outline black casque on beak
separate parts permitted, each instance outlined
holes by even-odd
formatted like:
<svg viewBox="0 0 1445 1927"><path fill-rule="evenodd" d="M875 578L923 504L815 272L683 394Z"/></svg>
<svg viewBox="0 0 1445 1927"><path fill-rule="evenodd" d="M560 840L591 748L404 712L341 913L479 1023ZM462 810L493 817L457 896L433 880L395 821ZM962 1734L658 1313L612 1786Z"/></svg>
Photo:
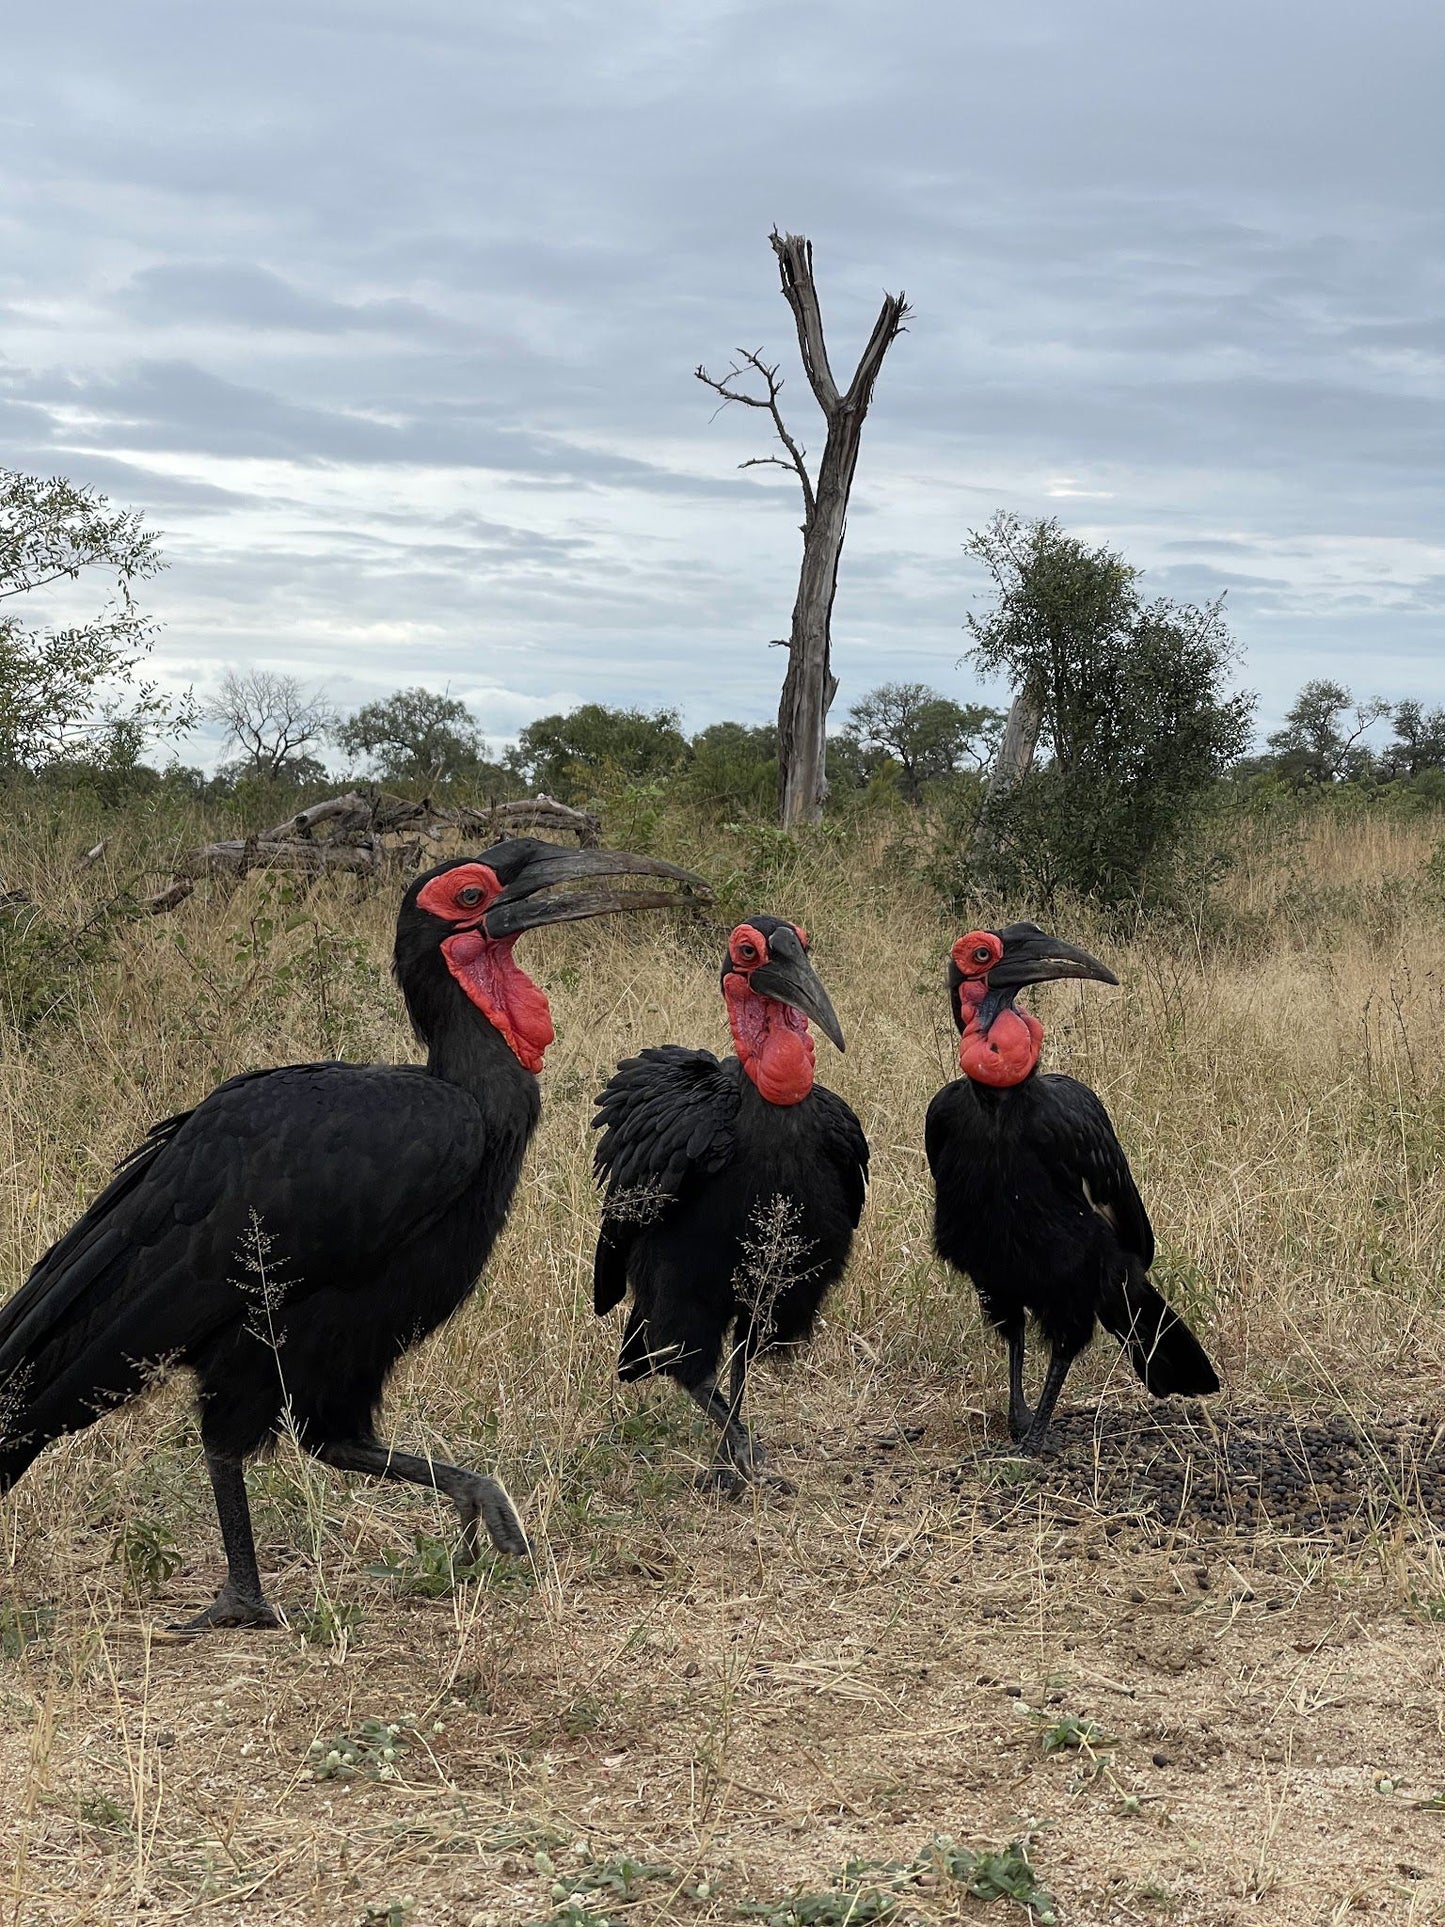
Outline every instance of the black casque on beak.
<svg viewBox="0 0 1445 1927"><path fill-rule="evenodd" d="M768 934L769 961L752 971L749 982L754 991L798 1010L818 1024L840 1052L846 1049L842 1030L827 993L812 966L796 933L786 924Z"/></svg>
<svg viewBox="0 0 1445 1927"><path fill-rule="evenodd" d="M487 935L496 940L551 923L579 920L611 913L664 908L711 901L712 891L705 881L687 870L658 859L626 852L591 849L573 850L533 840L519 863L508 863L503 892L487 912L483 923ZM556 885L625 876L658 878L684 886L683 890L627 890L596 888L541 895Z"/></svg>
<svg viewBox="0 0 1445 1927"><path fill-rule="evenodd" d="M1083 949L1050 935L1032 923L1015 923L997 932L1004 945L1003 957L988 972L988 990L1013 991L1033 983L1064 978L1090 979L1114 986L1119 981L1108 967Z"/></svg>

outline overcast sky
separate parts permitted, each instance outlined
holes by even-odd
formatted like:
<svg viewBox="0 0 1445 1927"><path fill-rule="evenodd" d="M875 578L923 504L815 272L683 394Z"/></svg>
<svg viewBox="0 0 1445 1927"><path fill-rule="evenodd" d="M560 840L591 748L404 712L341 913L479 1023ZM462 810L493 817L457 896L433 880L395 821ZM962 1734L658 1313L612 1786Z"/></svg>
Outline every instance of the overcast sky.
<svg viewBox="0 0 1445 1927"><path fill-rule="evenodd" d="M850 369L885 289L906 289L915 316L886 362L865 435L834 622L840 709L883 679L918 678L967 698L963 619L983 587L961 544L1000 507L1121 547L1159 594L1226 599L1267 728L1305 677L1333 673L1361 693L1445 700L1445 539L1441 525L1445 11L1433 0L1051 0L756 4L702 0L483 5L451 0L250 0L246 6L81 1L7 15L0 237L0 462L95 482L160 526L171 569L145 593L165 626L156 656L166 682L204 692L228 665L296 671L350 705L409 682L452 687L500 740L538 714L583 700L679 705L688 725L773 714L798 553L796 489L780 471L735 466L763 448L756 415L715 412L691 370L759 345L783 359L792 425L809 448L820 440L766 237L773 223L811 235L835 365Z"/></svg>

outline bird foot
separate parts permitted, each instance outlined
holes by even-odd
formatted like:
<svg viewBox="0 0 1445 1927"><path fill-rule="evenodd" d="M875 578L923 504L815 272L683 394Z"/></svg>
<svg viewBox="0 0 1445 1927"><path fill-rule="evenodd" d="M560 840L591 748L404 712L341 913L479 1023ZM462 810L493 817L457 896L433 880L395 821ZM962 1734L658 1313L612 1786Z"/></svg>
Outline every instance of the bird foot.
<svg viewBox="0 0 1445 1927"><path fill-rule="evenodd" d="M456 1501L461 1521L462 1552L468 1562L475 1561L479 1552L479 1525L484 1527L491 1544L500 1552L517 1557L527 1557L531 1549L519 1516L509 1496L498 1481L485 1474L470 1475L465 1491Z"/></svg>
<svg viewBox="0 0 1445 1927"><path fill-rule="evenodd" d="M797 1497L798 1488L793 1482L780 1474L771 1472L754 1479L753 1483L779 1497Z"/></svg>
<svg viewBox="0 0 1445 1927"><path fill-rule="evenodd" d="M750 1482L746 1475L730 1462L717 1461L698 1472L695 1481L696 1488L703 1491L717 1491L730 1498L739 1498Z"/></svg>
<svg viewBox="0 0 1445 1927"><path fill-rule="evenodd" d="M274 1608L260 1596L251 1597L244 1594L227 1582L209 1607L189 1621L171 1623L166 1630L172 1633L194 1637L216 1628L280 1629L285 1624Z"/></svg>
<svg viewBox="0 0 1445 1927"><path fill-rule="evenodd" d="M1025 1406L1016 1411L1011 1409L1008 1419L1008 1427L1011 1440L1017 1444L1029 1434L1034 1422L1034 1413Z"/></svg>
<svg viewBox="0 0 1445 1927"><path fill-rule="evenodd" d="M718 1460L698 1474L696 1484L701 1490L720 1491L726 1498L739 1499L750 1489L778 1497L794 1497L798 1491L796 1485L780 1474L759 1470L760 1453L750 1464L743 1465L727 1460Z"/></svg>

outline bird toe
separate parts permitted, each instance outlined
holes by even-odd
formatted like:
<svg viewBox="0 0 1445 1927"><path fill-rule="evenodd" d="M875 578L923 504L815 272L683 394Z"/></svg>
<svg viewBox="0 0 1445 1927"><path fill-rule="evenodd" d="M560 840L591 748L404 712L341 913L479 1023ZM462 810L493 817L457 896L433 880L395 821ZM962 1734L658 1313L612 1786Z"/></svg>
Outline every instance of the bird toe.
<svg viewBox="0 0 1445 1927"><path fill-rule="evenodd" d="M223 1588L211 1605L189 1621L168 1623L166 1632L188 1637L196 1637L212 1629L236 1629L275 1630L283 1627L284 1621L272 1606L262 1598L251 1598L228 1587Z"/></svg>
<svg viewBox="0 0 1445 1927"><path fill-rule="evenodd" d="M510 1556L527 1557L531 1549L519 1516L509 1496L499 1482L479 1474L460 1510L462 1516L463 1548L469 1558L475 1558L478 1550L478 1524L484 1527L491 1544L499 1551Z"/></svg>
<svg viewBox="0 0 1445 1927"><path fill-rule="evenodd" d="M736 1498L741 1494L748 1482L744 1475L731 1463L719 1461L702 1469L696 1476L695 1485L702 1491L719 1492L725 1497Z"/></svg>

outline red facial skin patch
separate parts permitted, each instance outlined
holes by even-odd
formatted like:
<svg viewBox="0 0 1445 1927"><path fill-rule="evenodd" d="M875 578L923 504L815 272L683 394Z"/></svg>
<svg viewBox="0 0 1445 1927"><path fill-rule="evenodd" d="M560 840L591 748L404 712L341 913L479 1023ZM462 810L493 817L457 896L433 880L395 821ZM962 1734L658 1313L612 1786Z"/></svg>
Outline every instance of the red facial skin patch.
<svg viewBox="0 0 1445 1927"><path fill-rule="evenodd" d="M484 863L462 863L431 879L418 894L417 908L448 923L474 927L479 924L490 906L502 894L502 886L494 871Z"/></svg>
<svg viewBox="0 0 1445 1927"><path fill-rule="evenodd" d="M723 987L736 1053L750 1079L767 1103L789 1107L806 1099L814 1084L815 1051L805 1015L794 1008L752 990L750 972L770 959L765 937L750 925L740 925L731 935L728 955L736 967L723 978Z"/></svg>
<svg viewBox="0 0 1445 1927"><path fill-rule="evenodd" d="M1004 946L1002 940L992 931L975 931L960 937L952 947L951 955L953 963L965 979L986 978L988 973L1002 958Z"/></svg>
<svg viewBox="0 0 1445 1927"><path fill-rule="evenodd" d="M534 1073L542 1071L545 1050L556 1038L545 992L517 966L511 954L517 937L490 939L482 927L486 911L502 893L501 883L489 866L469 862L432 879L418 895L417 904L423 911L462 928L442 941L441 950L449 971L467 996L497 1030L525 1068Z"/></svg>
<svg viewBox="0 0 1445 1927"><path fill-rule="evenodd" d="M516 937L493 940L474 928L445 939L440 947L450 972L473 1003L480 1009L528 1071L542 1071L545 1049L556 1039L548 1002L544 991L517 966L512 955Z"/></svg>
<svg viewBox="0 0 1445 1927"><path fill-rule="evenodd" d="M1001 1010L985 1032L977 1027L977 1012L988 992L987 975L1003 955L1003 944L994 932L972 932L957 940L950 955L965 980L957 987L958 1013L964 1025L959 1048L960 1067L972 1080L998 1089L1023 1083L1037 1067L1044 1028L1032 1014L1007 1006Z"/></svg>

